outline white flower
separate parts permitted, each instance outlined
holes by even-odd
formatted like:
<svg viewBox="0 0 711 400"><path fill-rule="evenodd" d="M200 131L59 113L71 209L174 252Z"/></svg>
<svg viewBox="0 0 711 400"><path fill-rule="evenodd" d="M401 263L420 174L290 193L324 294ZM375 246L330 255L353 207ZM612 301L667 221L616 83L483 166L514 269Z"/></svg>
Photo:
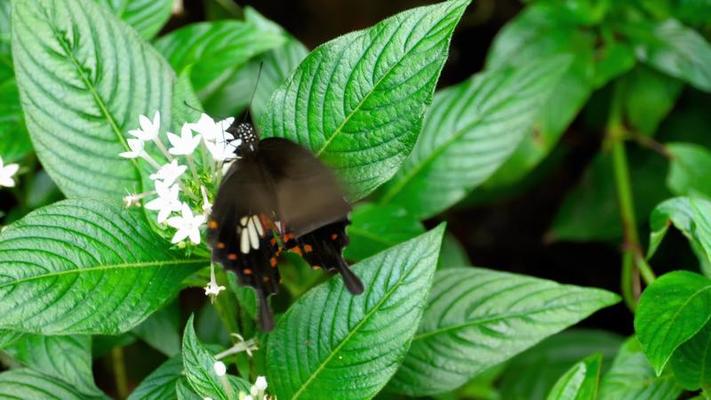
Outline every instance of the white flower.
<svg viewBox="0 0 711 400"><path fill-rule="evenodd" d="M219 295L220 292L226 289L224 286L219 286L216 281L211 280L205 288L205 294L208 296L214 295L215 296Z"/></svg>
<svg viewBox="0 0 711 400"><path fill-rule="evenodd" d="M171 186L186 170L188 166L179 165L177 160L174 160L169 163L163 166L154 174L150 174L150 179L156 181L160 180L166 185Z"/></svg>
<svg viewBox="0 0 711 400"><path fill-rule="evenodd" d="M158 211L157 223L162 223L166 221L172 212L181 210L182 204L179 199L179 195L180 189L178 185L171 186L161 181L156 181L155 185L158 197L145 204L145 208L151 210Z"/></svg>
<svg viewBox="0 0 711 400"><path fill-rule="evenodd" d="M15 182L13 177L17 172L19 168L19 164L8 164L3 167L3 161L0 156L0 187L15 187Z"/></svg>
<svg viewBox="0 0 711 400"><path fill-rule="evenodd" d="M181 129L181 135L179 136L170 132L167 133L168 139L172 147L168 150L171 155L191 155L200 143L201 138L200 134L193 136L190 124L184 123Z"/></svg>
<svg viewBox="0 0 711 400"><path fill-rule="evenodd" d="M237 149L241 143L241 139L228 139L224 140L220 140L213 142L205 142L206 146L210 153L213 159L220 162L237 158L237 156L235 153Z"/></svg>
<svg viewBox="0 0 711 400"><path fill-rule="evenodd" d="M265 391L267 389L268 385L265 377L263 376L258 376L256 380L254 385L257 389L261 391Z"/></svg>
<svg viewBox="0 0 711 400"><path fill-rule="evenodd" d="M177 231L171 241L173 243L177 243L182 241L188 237L193 244L199 244L201 239L200 236L200 228L207 218L203 214L194 215L188 204L182 203L181 216L169 218L167 222L170 226L177 229Z"/></svg>
<svg viewBox="0 0 711 400"><path fill-rule="evenodd" d="M130 130L129 133L133 136L142 141L152 141L157 139L160 128L160 112L156 110L152 122L146 115L139 115L139 121L140 129Z"/></svg>
<svg viewBox="0 0 711 400"><path fill-rule="evenodd" d="M218 377L221 377L226 375L226 366L224 363L220 361L216 361L213 366L213 368L215 372Z"/></svg>
<svg viewBox="0 0 711 400"><path fill-rule="evenodd" d="M119 156L125 158L132 159L142 157L144 153L144 142L139 139L128 139L127 141L130 151L120 153Z"/></svg>
<svg viewBox="0 0 711 400"><path fill-rule="evenodd" d="M233 136L226 131L231 126L234 121L233 116L217 122L207 114L203 113L200 118L196 123L191 124L192 129L201 134L203 138L206 142L211 141L224 140L233 138Z"/></svg>

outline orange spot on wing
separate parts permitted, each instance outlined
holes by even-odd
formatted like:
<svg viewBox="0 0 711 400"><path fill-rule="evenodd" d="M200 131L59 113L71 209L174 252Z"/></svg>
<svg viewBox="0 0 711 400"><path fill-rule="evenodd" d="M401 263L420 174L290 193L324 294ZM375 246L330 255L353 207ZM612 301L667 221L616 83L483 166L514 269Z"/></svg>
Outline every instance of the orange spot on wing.
<svg viewBox="0 0 711 400"><path fill-rule="evenodd" d="M213 219L211 219L208 223L208 228L213 230L218 228L219 225L217 221Z"/></svg>
<svg viewBox="0 0 711 400"><path fill-rule="evenodd" d="M272 257L270 260L270 263L271 267L276 267L277 265L277 261L276 257Z"/></svg>
<svg viewBox="0 0 711 400"><path fill-rule="evenodd" d="M338 235L334 233L334 234L331 235L331 240L336 240L338 237Z"/></svg>
<svg viewBox="0 0 711 400"><path fill-rule="evenodd" d="M300 247L295 247L291 249L291 251L301 256L302 254L303 256L302 251Z"/></svg>
<svg viewBox="0 0 711 400"><path fill-rule="evenodd" d="M225 244L226 243L221 242L217 242L216 244L216 248L219 249L224 249L226 247Z"/></svg>
<svg viewBox="0 0 711 400"><path fill-rule="evenodd" d="M313 251L313 249L311 245L307 244L305 244L304 247L304 251L307 253L309 253Z"/></svg>
<svg viewBox="0 0 711 400"><path fill-rule="evenodd" d="M233 261L237 260L238 257L237 254L233 253L229 253L227 256L228 260Z"/></svg>
<svg viewBox="0 0 711 400"><path fill-rule="evenodd" d="M246 275L251 275L253 271L249 268L244 268L243 273Z"/></svg>

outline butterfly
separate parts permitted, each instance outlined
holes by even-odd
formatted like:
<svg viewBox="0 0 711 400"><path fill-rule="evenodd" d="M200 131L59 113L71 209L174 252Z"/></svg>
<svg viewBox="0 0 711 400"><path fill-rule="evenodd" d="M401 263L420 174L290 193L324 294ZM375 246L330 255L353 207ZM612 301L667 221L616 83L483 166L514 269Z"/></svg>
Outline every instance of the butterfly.
<svg viewBox="0 0 711 400"><path fill-rule="evenodd" d="M270 295L278 292L280 279L278 267L280 256L285 250L299 254L313 267L340 273L348 290L355 295L363 292L363 284L351 270L341 254L348 243L346 232L351 208L331 171L307 149L287 139L281 138L266 138L261 140L252 123L235 121L226 131L242 143L234 150L237 158L225 174L220 184L208 222L208 242L212 248L212 260L235 272L241 284L254 287L259 303L259 320L262 331L270 331L274 325L273 315L267 300Z"/></svg>

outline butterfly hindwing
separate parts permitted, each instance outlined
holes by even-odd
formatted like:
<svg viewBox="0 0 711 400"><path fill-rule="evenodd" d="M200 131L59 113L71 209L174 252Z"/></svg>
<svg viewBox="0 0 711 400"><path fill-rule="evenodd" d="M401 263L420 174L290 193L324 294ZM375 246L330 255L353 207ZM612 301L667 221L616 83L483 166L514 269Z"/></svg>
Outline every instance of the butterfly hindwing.
<svg viewBox="0 0 711 400"><path fill-rule="evenodd" d="M213 261L221 263L224 267L235 271L241 283L255 288L260 304L260 322L263 330L270 330L273 325L273 319L266 300L269 295L277 293L280 277L276 265L280 250L274 236L279 235L277 205L270 179L264 172L260 163L251 158L245 158L233 164L223 179L208 224L208 240L213 250Z"/></svg>

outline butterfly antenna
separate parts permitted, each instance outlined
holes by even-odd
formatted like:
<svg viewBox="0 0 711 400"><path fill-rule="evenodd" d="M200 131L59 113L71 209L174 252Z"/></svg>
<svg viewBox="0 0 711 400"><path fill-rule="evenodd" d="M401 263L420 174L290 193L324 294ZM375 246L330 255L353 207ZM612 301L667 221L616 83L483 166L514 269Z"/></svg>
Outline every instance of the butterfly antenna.
<svg viewBox="0 0 711 400"><path fill-rule="evenodd" d="M191 105L185 100L183 102L185 106L195 111L202 113L204 111L202 110L197 108Z"/></svg>
<svg viewBox="0 0 711 400"><path fill-rule="evenodd" d="M243 112L241 118L240 117L241 122L246 122L246 117L249 109L250 109L256 93L261 76L262 71L263 67L263 60L259 65L258 72L255 84L249 100L247 108Z"/></svg>

